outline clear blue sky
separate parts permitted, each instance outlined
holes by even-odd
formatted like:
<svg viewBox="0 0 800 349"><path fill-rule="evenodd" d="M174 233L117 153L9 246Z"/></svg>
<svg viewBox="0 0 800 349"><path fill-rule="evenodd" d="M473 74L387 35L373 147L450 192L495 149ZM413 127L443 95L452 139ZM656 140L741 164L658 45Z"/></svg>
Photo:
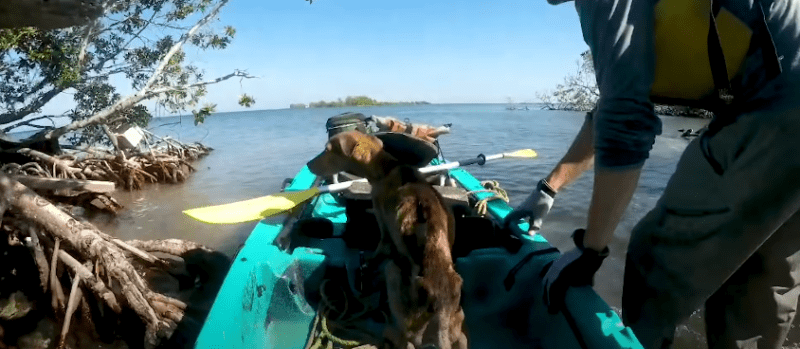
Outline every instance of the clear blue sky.
<svg viewBox="0 0 800 349"><path fill-rule="evenodd" d="M238 30L233 44L223 51L189 51L189 58L205 69L209 78L226 74L238 67L260 78L249 80L231 80L209 88L208 102L218 104L218 111L243 110L235 101L240 94L246 93L256 97L255 109L287 108L290 103L305 103L322 100L331 101L351 95L367 95L382 101L427 101L435 103L505 103L509 98L516 102L536 102L536 93L561 83L564 76L575 71L579 54L587 49L582 37L576 12L572 3L552 7L544 0L454 1L418 0L316 0L312 5L303 0L232 0L222 11L219 22L213 24L216 29L231 24Z"/></svg>

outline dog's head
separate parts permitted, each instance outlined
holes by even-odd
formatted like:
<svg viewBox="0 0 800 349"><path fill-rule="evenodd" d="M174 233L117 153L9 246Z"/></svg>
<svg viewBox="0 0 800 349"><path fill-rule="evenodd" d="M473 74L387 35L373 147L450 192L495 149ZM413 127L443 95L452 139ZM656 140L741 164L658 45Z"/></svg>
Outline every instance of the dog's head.
<svg viewBox="0 0 800 349"><path fill-rule="evenodd" d="M307 163L311 172L320 176L328 176L343 171L369 179L380 179L391 169L387 165L387 160L394 159L383 151L383 143L377 137L365 134L359 131L348 131L336 135L330 138L326 145L325 151Z"/></svg>

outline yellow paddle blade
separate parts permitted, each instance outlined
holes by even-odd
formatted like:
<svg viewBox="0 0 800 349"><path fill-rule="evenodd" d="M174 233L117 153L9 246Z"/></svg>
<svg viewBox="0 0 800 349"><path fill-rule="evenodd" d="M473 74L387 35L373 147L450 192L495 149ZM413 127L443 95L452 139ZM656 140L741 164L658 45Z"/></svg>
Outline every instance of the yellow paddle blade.
<svg viewBox="0 0 800 349"><path fill-rule="evenodd" d="M504 157L523 158L534 158L538 156L537 152L532 149L524 149L516 151L509 153L503 153Z"/></svg>
<svg viewBox="0 0 800 349"><path fill-rule="evenodd" d="M290 210L305 201L319 194L319 188L313 188L311 189L302 191L284 192L253 199L221 205L185 210L183 213L199 221L214 224L232 224L258 220Z"/></svg>

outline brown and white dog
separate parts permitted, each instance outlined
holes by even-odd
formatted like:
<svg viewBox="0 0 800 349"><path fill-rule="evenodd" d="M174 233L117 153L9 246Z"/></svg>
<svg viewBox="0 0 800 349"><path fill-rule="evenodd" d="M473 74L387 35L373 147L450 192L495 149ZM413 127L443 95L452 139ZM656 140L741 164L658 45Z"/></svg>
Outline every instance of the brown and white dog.
<svg viewBox="0 0 800 349"><path fill-rule="evenodd" d="M326 150L308 163L309 170L317 175L326 176L343 171L366 178L372 186L372 198L374 211L381 231L381 240L376 253L391 256L385 267L386 284L390 310L395 323L386 327L385 336L389 345L398 348L424 348L432 345L440 349L456 348L467 349L467 339L463 330L464 314L460 304L462 279L454 269L451 252L454 241L454 219L441 196L424 178L416 168L401 163L383 150L382 142L377 137L354 131L334 135L326 145Z"/></svg>

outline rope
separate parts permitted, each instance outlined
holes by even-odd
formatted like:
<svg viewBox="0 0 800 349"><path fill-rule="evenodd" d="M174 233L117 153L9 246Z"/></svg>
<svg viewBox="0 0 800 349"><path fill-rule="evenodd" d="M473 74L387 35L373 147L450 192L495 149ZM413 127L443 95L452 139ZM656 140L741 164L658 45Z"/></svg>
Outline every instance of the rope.
<svg viewBox="0 0 800 349"><path fill-rule="evenodd" d="M319 349L323 348L329 349L333 349L335 345L342 347L355 347L363 345L359 341L347 340L340 338L332 334L328 328L327 322L327 318L321 315L322 311L320 310L317 314L313 327L315 330L319 327L319 334L313 338L309 346L306 347L309 349Z"/></svg>
<svg viewBox="0 0 800 349"><path fill-rule="evenodd" d="M358 349L375 348L375 346L370 344L365 344L356 340L349 340L338 337L331 332L328 326L328 322L329 316L333 313L338 313L332 320L338 322L347 322L352 321L368 313L370 309L365 305L363 310L347 315L349 308L349 302L346 292L342 289L343 301L343 309L337 309L325 290L329 280L322 280L320 287L321 301L312 328L311 337L305 347L307 349L324 349L345 348Z"/></svg>
<svg viewBox="0 0 800 349"><path fill-rule="evenodd" d="M485 192L491 193L492 195L478 201L475 205L476 213L482 217L486 216L488 209L488 202L494 200L502 200L508 203L509 199L507 192L502 188L500 186L499 182L494 180L487 181L482 181L480 185L486 189L467 192L470 194L475 194Z"/></svg>

